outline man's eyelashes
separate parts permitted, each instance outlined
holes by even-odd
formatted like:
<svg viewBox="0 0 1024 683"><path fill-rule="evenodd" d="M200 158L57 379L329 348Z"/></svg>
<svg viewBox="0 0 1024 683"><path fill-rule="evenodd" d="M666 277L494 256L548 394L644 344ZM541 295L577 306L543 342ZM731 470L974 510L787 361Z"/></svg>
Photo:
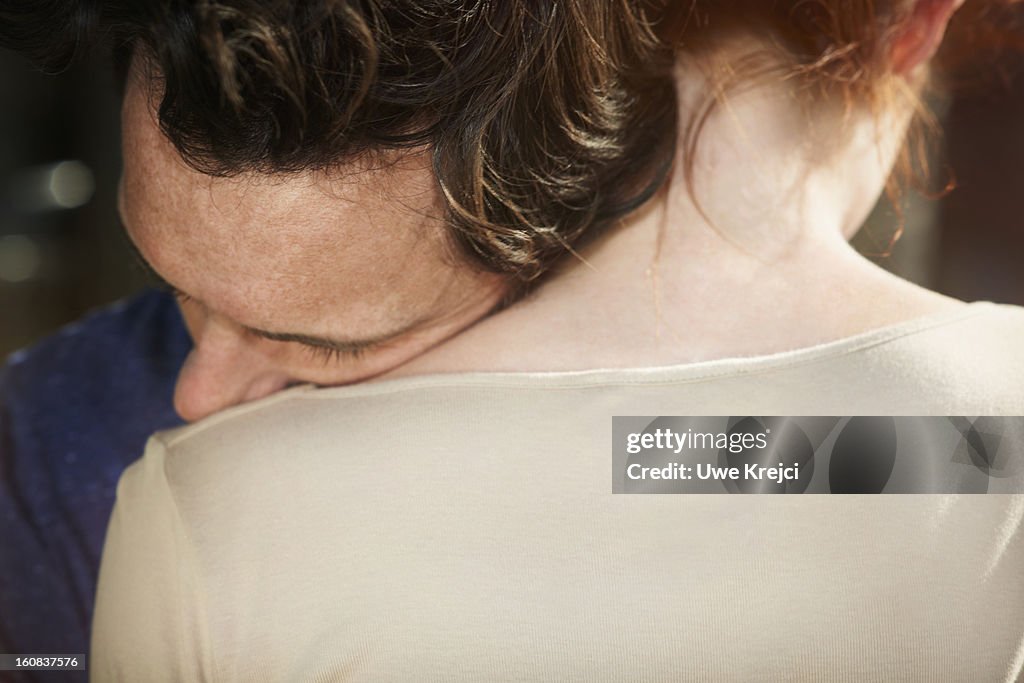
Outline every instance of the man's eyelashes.
<svg viewBox="0 0 1024 683"><path fill-rule="evenodd" d="M350 359L360 359L368 349L361 347L357 347L349 349L345 349L336 347L302 344L305 350L314 358L323 361L324 365L338 361L343 358Z"/></svg>

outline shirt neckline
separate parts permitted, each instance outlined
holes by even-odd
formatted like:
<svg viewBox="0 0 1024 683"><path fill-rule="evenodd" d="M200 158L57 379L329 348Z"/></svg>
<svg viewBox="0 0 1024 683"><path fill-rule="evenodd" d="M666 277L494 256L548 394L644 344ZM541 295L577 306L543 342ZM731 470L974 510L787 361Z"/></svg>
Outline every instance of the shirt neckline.
<svg viewBox="0 0 1024 683"><path fill-rule="evenodd" d="M738 357L664 366L533 372L465 372L416 375L372 382L326 387L310 384L298 385L263 398L226 409L197 422L185 425L168 433L168 446L232 419L290 399L323 399L334 400L393 394L418 389L439 388L568 389L608 386L643 386L674 385L749 375L787 368L860 351L977 316L1002 305L988 301L966 303L950 310L918 317L829 342L784 352L746 357Z"/></svg>

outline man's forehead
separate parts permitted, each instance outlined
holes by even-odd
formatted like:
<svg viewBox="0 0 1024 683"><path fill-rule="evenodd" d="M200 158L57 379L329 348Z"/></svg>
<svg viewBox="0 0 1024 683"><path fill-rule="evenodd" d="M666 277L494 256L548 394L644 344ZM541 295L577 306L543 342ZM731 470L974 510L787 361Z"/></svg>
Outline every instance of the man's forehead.
<svg viewBox="0 0 1024 683"><path fill-rule="evenodd" d="M158 220L169 216L188 216L188 225L173 228L192 227L205 233L224 231L245 239L276 240L283 236L292 244L314 243L341 237L361 242L394 238L409 231L409 212L437 219L437 206L428 155L422 152L375 163L367 158L355 159L333 169L284 174L243 173L229 177L210 176L188 167L145 110L135 111L125 116L126 173L124 190L130 210L145 213L148 220L163 225L175 222Z"/></svg>
<svg viewBox="0 0 1024 683"><path fill-rule="evenodd" d="M214 298L226 307L248 313L251 309L276 320L340 308L359 318L395 313L433 275L426 271L438 268L442 225L427 154L423 153L385 160L366 157L330 171L272 175L246 173L231 177L212 177L187 166L160 130L140 88L128 87L124 116L125 172L122 185L122 208L127 229L146 257L165 278L190 295Z"/></svg>

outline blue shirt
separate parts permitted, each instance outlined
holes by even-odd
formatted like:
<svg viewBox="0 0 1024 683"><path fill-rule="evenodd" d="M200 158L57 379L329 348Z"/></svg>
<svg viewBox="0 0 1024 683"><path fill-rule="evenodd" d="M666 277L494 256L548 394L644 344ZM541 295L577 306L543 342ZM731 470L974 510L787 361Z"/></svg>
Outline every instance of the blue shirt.
<svg viewBox="0 0 1024 683"><path fill-rule="evenodd" d="M147 438L152 432L182 424L172 405L174 382L191 344L172 295L150 291L94 313L27 349L13 354L0 372L0 653L35 654L87 653L97 574L106 527L114 502L116 485L124 468L142 455ZM33 672L15 680L85 682L86 672Z"/></svg>

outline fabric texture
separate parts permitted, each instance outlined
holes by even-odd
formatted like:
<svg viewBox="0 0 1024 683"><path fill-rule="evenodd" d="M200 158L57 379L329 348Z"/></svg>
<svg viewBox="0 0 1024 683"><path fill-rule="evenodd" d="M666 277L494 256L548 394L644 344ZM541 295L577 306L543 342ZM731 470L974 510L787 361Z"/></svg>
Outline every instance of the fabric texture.
<svg viewBox="0 0 1024 683"><path fill-rule="evenodd" d="M737 496L615 495L611 494L611 418L615 415L1020 415L1024 413L1024 308L981 303L812 348L776 355L661 368L555 373L478 373L416 377L329 389L298 387L155 437L121 479L102 562L90 662L94 681L666 681L1024 681L1024 495Z"/></svg>
<svg viewBox="0 0 1024 683"><path fill-rule="evenodd" d="M152 432L182 424L172 408L173 382L191 344L172 295L150 291L94 313L25 350L12 354L0 372L0 533L5 549L0 555L0 652L24 654L70 654L87 652L94 595L103 538L113 505L116 484L124 468L139 456ZM85 682L86 671L0 673L3 681Z"/></svg>

